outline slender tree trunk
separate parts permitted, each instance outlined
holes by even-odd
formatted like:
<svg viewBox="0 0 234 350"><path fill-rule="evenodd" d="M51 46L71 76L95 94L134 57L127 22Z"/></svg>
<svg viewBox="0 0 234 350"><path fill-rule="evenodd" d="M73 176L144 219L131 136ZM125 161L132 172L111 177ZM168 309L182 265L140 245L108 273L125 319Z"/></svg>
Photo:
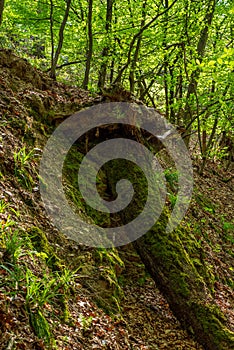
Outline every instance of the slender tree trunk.
<svg viewBox="0 0 234 350"><path fill-rule="evenodd" d="M103 88L105 84L107 71L108 61L108 57L110 49L110 40L107 41L109 41L105 47L103 48L102 55L103 62L102 62L100 70L99 75L98 85L99 89ZM113 7L113 0L107 0L106 19L105 32L106 30L106 37L109 39L110 34L111 30L112 17Z"/></svg>
<svg viewBox="0 0 234 350"><path fill-rule="evenodd" d="M2 23L3 17L4 3L5 0L0 0L0 26Z"/></svg>
<svg viewBox="0 0 234 350"><path fill-rule="evenodd" d="M208 155L208 151L211 149L212 145L216 132L218 124L218 116L216 116L214 121L212 129L211 134L207 143L206 142L207 137L206 132L207 131L203 130L202 136L202 162L201 167L199 171L200 175L202 175L205 167Z"/></svg>
<svg viewBox="0 0 234 350"><path fill-rule="evenodd" d="M129 77L130 86L130 90L133 94L135 90L135 73L139 55L142 38L142 36L139 36L137 40L136 47L131 65ZM144 27L145 23L146 11L147 0L145 0L142 7L142 15L141 28Z"/></svg>
<svg viewBox="0 0 234 350"><path fill-rule="evenodd" d="M204 19L204 23L205 25L200 34L200 36L197 47L197 57L201 63L202 61L204 56L208 38L209 28L212 22L214 15L215 8L216 4L216 0L210 0L207 7L207 12ZM192 73L188 87L187 92L185 109L183 119L184 119L184 123L188 124L191 120L193 117L193 112L191 107L192 105L191 101L191 97L196 95L197 85L198 85L198 81L200 74L200 67L196 67L198 68Z"/></svg>
<svg viewBox="0 0 234 350"><path fill-rule="evenodd" d="M82 86L85 90L86 89L88 88L89 78L90 71L92 58L93 52L93 38L92 25L93 7L93 0L88 0L89 4L88 11L88 41L87 56L86 65L85 74Z"/></svg>
<svg viewBox="0 0 234 350"><path fill-rule="evenodd" d="M53 58L53 62L52 62L50 74L51 78L56 79L56 72L55 74L57 64L62 47L63 46L64 32L68 17L71 4L71 0L67 0L66 3L66 8L62 23L61 24L59 32L59 39L57 48Z"/></svg>
<svg viewBox="0 0 234 350"><path fill-rule="evenodd" d="M51 67L53 66L54 52L54 40L53 25L54 21L53 20L53 8L54 10L53 0L50 0L50 28L51 44ZM51 68L50 69L51 71Z"/></svg>
<svg viewBox="0 0 234 350"><path fill-rule="evenodd" d="M131 63L131 58L133 49L136 42L138 38L142 36L143 32L149 28L158 18L162 16L173 7L178 0L174 0L169 7L161 12L160 12L142 27L133 37L129 45L129 48L127 56L127 60L126 62L119 71L117 76L114 82L116 83L121 81L122 76L124 72L129 66Z"/></svg>
<svg viewBox="0 0 234 350"><path fill-rule="evenodd" d="M169 104L170 112L169 119L171 123L175 124L175 119L174 102L175 95L174 76L174 68L170 66L169 67L170 77L170 81L169 98Z"/></svg>
<svg viewBox="0 0 234 350"><path fill-rule="evenodd" d="M116 62L116 52L117 40L118 40L116 35L114 33L114 37L112 49L112 57L110 67L110 74L109 83L112 84L114 79L115 68ZM113 21L115 26L116 26L118 19L117 15L115 15ZM114 12L116 12L115 2L114 5Z"/></svg>
<svg viewBox="0 0 234 350"><path fill-rule="evenodd" d="M168 54L166 48L167 35L168 27L168 13L166 12L164 17L165 17L164 27L163 32L163 40L162 44L164 48L165 52L163 61L164 69L163 75L164 85L165 102L166 114L166 118L169 119L169 96L168 77L168 64L169 66L168 58ZM165 1L164 5L167 10L168 7L168 0L165 0Z"/></svg>

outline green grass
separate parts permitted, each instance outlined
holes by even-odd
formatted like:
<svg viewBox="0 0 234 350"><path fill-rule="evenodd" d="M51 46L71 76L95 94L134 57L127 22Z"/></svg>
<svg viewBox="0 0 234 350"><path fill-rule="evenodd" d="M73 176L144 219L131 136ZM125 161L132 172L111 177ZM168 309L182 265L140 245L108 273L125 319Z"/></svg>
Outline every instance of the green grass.
<svg viewBox="0 0 234 350"><path fill-rule="evenodd" d="M56 317L61 323L69 319L69 314L67 304L67 300L69 297L75 281L78 277L77 273L78 269L71 270L62 265L61 270L53 271L49 266L46 252L35 250L33 243L29 234L22 229L18 228L18 224L8 215L6 220L1 220L0 231L0 251L2 254L0 257L0 269L2 272L0 275L0 292L13 298L20 294L25 301L24 306L25 311L28 315L32 329L37 336L46 344L47 348L52 349L56 348L56 343L53 336L53 329L48 321L48 317L53 319L55 316L50 310L58 309L59 313ZM10 204L1 201L0 206L1 213L6 215L11 209Z"/></svg>
<svg viewBox="0 0 234 350"><path fill-rule="evenodd" d="M14 173L19 182L25 187L29 189L31 189L34 183L33 177L30 173L31 164L30 163L33 158L34 158L35 154L34 148L28 152L27 151L25 146L18 150L20 151L14 153L13 158L14 156Z"/></svg>

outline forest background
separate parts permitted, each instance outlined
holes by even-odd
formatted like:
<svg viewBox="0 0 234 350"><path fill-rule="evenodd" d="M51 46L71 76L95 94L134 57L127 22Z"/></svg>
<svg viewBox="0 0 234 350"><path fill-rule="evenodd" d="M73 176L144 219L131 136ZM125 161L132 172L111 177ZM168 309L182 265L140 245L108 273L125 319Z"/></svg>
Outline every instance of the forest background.
<svg viewBox="0 0 234 350"><path fill-rule="evenodd" d="M153 1L149 0L138 1L134 0L120 1L71 0L63 1L7 1L1 0L0 8L1 28L0 38L2 47L12 49L41 69L47 72L55 79L82 87L92 92L97 92L112 84L119 84L130 91L139 99L163 113L170 122L182 126L189 134L192 128L198 131L199 147L203 163L200 170L202 174L207 157L233 157L233 71L234 67L233 22L234 7L232 1L214 0Z"/></svg>

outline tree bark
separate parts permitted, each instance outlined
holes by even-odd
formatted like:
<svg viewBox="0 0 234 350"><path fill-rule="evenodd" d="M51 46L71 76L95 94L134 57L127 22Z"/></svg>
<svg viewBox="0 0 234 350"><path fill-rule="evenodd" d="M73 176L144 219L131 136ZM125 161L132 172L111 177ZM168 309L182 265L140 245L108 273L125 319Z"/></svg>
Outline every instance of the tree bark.
<svg viewBox="0 0 234 350"><path fill-rule="evenodd" d="M92 25L93 7L93 0L88 0L89 4L88 13L88 39L87 58L86 65L85 74L82 86L85 89L89 88L88 87L89 79L89 75L91 66L91 62L93 53L93 38Z"/></svg>
<svg viewBox="0 0 234 350"><path fill-rule="evenodd" d="M184 328L194 335L200 343L204 346L206 350L227 350L234 349L234 333L228 328L229 326L225 316L216 303L212 294L213 282L210 274L206 267L205 260L205 253L199 245L189 229L179 227L170 233L166 232L169 216L169 209L164 209L159 221L144 235L133 243L143 262L149 272L155 281L158 287L166 298L173 312ZM141 191L133 196L131 204L119 214L121 219L114 219L123 225L130 222L142 212L144 205L142 202L147 196L146 184L139 169L136 165L125 163L123 167L118 160L113 160L105 169L108 181L108 188L113 193L109 193L110 198L116 198L115 185L120 178L124 179L129 179L134 186L134 190ZM155 144L155 151L159 150L162 146ZM135 138L144 140L144 136Z"/></svg>
<svg viewBox="0 0 234 350"><path fill-rule="evenodd" d="M67 0L66 5L67 3L66 8L62 23L61 24L59 32L59 40L57 49L53 58L52 61L51 69L50 74L51 78L56 79L56 75L55 73L57 64L61 50L63 45L64 31L67 21L69 13L71 2L71 0Z"/></svg>
<svg viewBox="0 0 234 350"><path fill-rule="evenodd" d="M165 223L167 219L165 214L162 221L156 225L153 229L134 243L134 245L146 267L157 284L157 285L167 300L174 314L181 323L183 327L193 334L206 350L229 350L234 348L234 334L228 328L225 317L215 303L207 285L204 280L195 267L193 262L185 248L183 242L188 241L188 232L175 231L169 234L165 234Z"/></svg>
<svg viewBox="0 0 234 350"><path fill-rule="evenodd" d="M4 5L4 1L6 0L0 0L0 26L2 23L3 15Z"/></svg>
<svg viewBox="0 0 234 350"><path fill-rule="evenodd" d="M216 0L210 0L208 4L207 11L207 12L204 19L204 23L205 25L200 34L199 40L197 46L197 56L201 64L205 53L208 37L209 29L213 19L215 10L216 2ZM191 76L189 86L188 84L187 92L185 109L183 119L185 124L187 124L192 120L193 116L193 112L191 108L191 102L190 100L191 96L196 95L196 92L199 78L200 74L200 67L198 66ZM187 131L190 132L190 130Z"/></svg>
<svg viewBox="0 0 234 350"><path fill-rule="evenodd" d="M110 49L110 43L107 43L103 49L102 54L103 61L100 68L98 84L99 89L101 89L104 87L106 79L107 68L108 62L108 57ZM106 26L105 24L106 37L108 38L110 34L111 28L112 19L113 5L113 0L107 0L106 17Z"/></svg>

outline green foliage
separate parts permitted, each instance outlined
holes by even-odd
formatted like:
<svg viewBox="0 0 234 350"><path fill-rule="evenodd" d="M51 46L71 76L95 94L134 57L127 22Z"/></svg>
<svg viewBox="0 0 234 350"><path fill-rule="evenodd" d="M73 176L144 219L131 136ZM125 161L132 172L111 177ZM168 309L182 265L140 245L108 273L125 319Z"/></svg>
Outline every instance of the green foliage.
<svg viewBox="0 0 234 350"><path fill-rule="evenodd" d="M187 125L191 123L197 128L201 138L204 131L210 136L214 127L216 136L233 128L233 83L234 51L232 39L232 25L233 5L231 1L217 1L213 10L212 2L183 0L169 3L168 12L163 2L150 0L146 2L142 0L135 2L127 0L114 2L110 23L106 23L108 11L105 3L100 3L94 0L93 5L92 31L93 35L92 57L88 85L90 91L97 91L101 71L104 79L104 85L109 85L117 79L125 88L129 88L146 103L155 107L166 113L166 117L174 123ZM51 65L51 56L58 46L60 26L64 17L66 2L59 0L41 2L40 0L34 2L13 0L6 2L0 36L3 47L13 49L22 56L27 57L33 64L47 71ZM89 40L87 33L88 21L87 3L83 0L72 3L65 29L62 49L58 62L57 76L60 80L81 86L84 80L86 65L86 57ZM224 158L229 150L216 150L214 135L203 140L207 148L203 149L200 141L200 150L203 156ZM205 35L207 18L210 13L214 14L207 27L207 35Z"/></svg>
<svg viewBox="0 0 234 350"><path fill-rule="evenodd" d="M3 213L8 206L8 205L3 199L1 200L0 201L0 213Z"/></svg>
<svg viewBox="0 0 234 350"><path fill-rule="evenodd" d="M116 264L122 267L124 266L124 262L121 259L118 253L118 251L114 248L110 249L102 248L97 248L95 251L101 263L107 263L107 262L113 265L117 265Z"/></svg>
<svg viewBox="0 0 234 350"><path fill-rule="evenodd" d="M172 189L172 190L176 190L176 186L178 186L178 172L179 171L175 170L169 168L164 171L164 174L167 181L170 185Z"/></svg>
<svg viewBox="0 0 234 350"><path fill-rule="evenodd" d="M93 318L92 316L86 317L81 314L79 320L81 324L83 331L85 332L89 330L92 324Z"/></svg>
<svg viewBox="0 0 234 350"><path fill-rule="evenodd" d="M69 297L74 281L77 277L77 270L71 270L62 265L50 246L44 232L35 227L28 232L18 228L16 222L12 220L9 214L6 219L1 221L0 230L0 269L3 271L0 276L0 289L1 293L15 297L20 294L25 300L25 310L29 316L31 325L36 335L46 343L49 348L54 348L55 344L52 332L52 328L47 319L51 304L55 306L60 305L62 311L59 315L63 321L67 321L69 317L69 312L67 306L67 298ZM10 205L1 200L0 205L1 214L5 214L12 209ZM38 264L39 268L33 269Z"/></svg>
<svg viewBox="0 0 234 350"><path fill-rule="evenodd" d="M5 261L7 257L8 262L9 260L12 264L16 264L16 263L21 255L22 257L23 251L23 249L22 248L25 243L20 237L19 232L18 230L14 230L13 233L10 229L2 238L3 238L3 245L5 249Z"/></svg>
<svg viewBox="0 0 234 350"><path fill-rule="evenodd" d="M52 346L55 344L51 330L47 320L46 319L42 312L38 309L37 310L31 311L29 312L30 316L30 322L35 332L35 333L38 337L39 338L45 340L46 344Z"/></svg>
<svg viewBox="0 0 234 350"><path fill-rule="evenodd" d="M30 160L33 159L34 155L34 149L33 149L27 153L26 148L24 145L19 151L14 153L15 173L15 175L18 179L21 184L27 188L32 188L34 181L29 171L30 169Z"/></svg>
<svg viewBox="0 0 234 350"><path fill-rule="evenodd" d="M224 46L230 35L228 19L230 15L231 3L217 5L212 35L207 53L207 57L202 61L197 57L196 50L197 36L201 28L206 9L201 0L196 3L191 3L187 7L187 1L183 0L172 7L168 15L174 19L171 23L166 23L160 26L150 26L143 32L137 68L139 78L145 78L149 82L155 75L155 69L159 68L165 56L163 41L167 40L165 45L170 46L167 50L167 57L169 64L175 60L172 76L168 75L168 83L173 87L181 73L181 63L184 63L183 46L175 43L183 42L186 48L186 71L182 73L186 83L186 72L190 74L199 66L202 70L202 74L210 82L210 70L219 65L229 69L233 66L233 48ZM93 66L91 73L92 86L97 80L97 72L103 61L107 61L109 70L112 60L121 67L125 62L132 36L139 32L142 15L143 0L135 4L127 1L117 2L113 10L112 28L106 37L105 25L106 5L94 2L93 20L92 24L94 33ZM38 61L36 49L38 45L44 46L45 62L48 66L51 52L50 22L49 18L50 10L50 2L37 1L32 3L27 0L19 2L15 0L6 4L2 32L2 37L5 41L5 46L10 45ZM87 44L87 6L83 0L73 5L75 10L71 10L65 31L65 38L59 63L65 63L73 61L80 61L80 66L68 66L62 74L64 79L80 79L80 84L84 74L85 59L83 52ZM59 28L65 9L64 1L56 0L53 3L53 32L56 42ZM157 5L149 0L146 5L146 22L150 21L156 14L163 11L162 3L157 0ZM217 33L216 28L220 28L222 34L225 27L226 35L225 39L217 37L216 47L213 47L212 39L216 37ZM152 89L159 95L161 90L156 87L164 82L162 75L158 75ZM110 49L109 56L101 58L100 53L107 44ZM184 34L186 20L190 22L187 28L187 42ZM217 68L215 72L217 78L222 74ZM179 101L175 98L174 105L180 105ZM177 25L177 31L173 30L175 21ZM154 54L157 49L157 55Z"/></svg>

